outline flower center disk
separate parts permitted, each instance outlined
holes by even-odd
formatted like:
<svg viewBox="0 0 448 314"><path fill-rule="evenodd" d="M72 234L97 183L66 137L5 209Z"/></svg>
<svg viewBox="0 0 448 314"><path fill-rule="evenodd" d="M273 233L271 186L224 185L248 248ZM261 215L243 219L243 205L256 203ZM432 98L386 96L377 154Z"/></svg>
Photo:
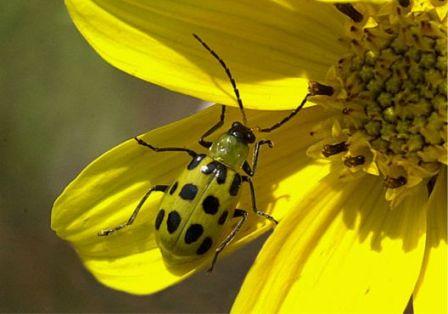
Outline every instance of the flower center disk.
<svg viewBox="0 0 448 314"><path fill-rule="evenodd" d="M352 173L362 170L372 174L383 175L385 184L388 189L406 189L428 180L438 172L442 164L446 164L447 86L446 80L447 72L447 36L444 24L433 10L417 11L394 4L391 12L376 15L362 23L353 23L350 28L349 42L351 53L340 59L338 64L330 71L328 81L335 91L332 96L316 96L312 100L327 107L337 110L336 118L319 149L321 158L333 158L333 154L340 156L334 160L342 161L345 168L349 168ZM396 195L390 191L388 199L393 199Z"/></svg>

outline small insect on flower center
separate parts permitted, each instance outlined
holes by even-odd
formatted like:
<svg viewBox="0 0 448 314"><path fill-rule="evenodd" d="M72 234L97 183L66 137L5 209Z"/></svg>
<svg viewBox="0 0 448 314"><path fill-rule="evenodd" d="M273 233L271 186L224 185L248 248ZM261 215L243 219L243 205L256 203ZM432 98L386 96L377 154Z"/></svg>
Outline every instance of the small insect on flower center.
<svg viewBox="0 0 448 314"><path fill-rule="evenodd" d="M368 173L384 176L384 184L389 190L386 198L392 199L398 195L390 190L410 188L438 173L442 163L446 163L447 87L447 37L446 28L434 10L420 11L412 10L412 3L406 2L407 6L400 3L395 5L391 14L373 16L374 23L354 21L350 27L348 39L351 53L340 59L337 65L330 72L328 82L334 93L319 93L311 100L337 110L336 119L330 124L326 123L330 128L318 146L320 158L334 158L334 155L339 155L346 171L355 172L361 169Z"/></svg>

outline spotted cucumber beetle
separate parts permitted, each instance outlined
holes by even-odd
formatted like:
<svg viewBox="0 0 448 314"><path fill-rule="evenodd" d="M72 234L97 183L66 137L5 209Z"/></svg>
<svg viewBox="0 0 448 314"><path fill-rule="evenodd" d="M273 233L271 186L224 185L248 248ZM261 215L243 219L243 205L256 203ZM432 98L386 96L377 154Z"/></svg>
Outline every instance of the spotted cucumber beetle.
<svg viewBox="0 0 448 314"><path fill-rule="evenodd" d="M272 141L263 139L258 142L252 130L247 126L247 119L236 83L229 69L222 59L198 36L193 34L196 40L220 63L231 83L242 117L242 122L233 122L228 131L223 133L214 143L205 139L216 131L224 124L226 107L222 105L219 121L203 134L198 143L208 150L208 154L200 154L190 149L177 147L156 147L135 136L135 139L138 144L155 152L184 152L191 156L192 160L188 163L183 171L171 185L154 185L141 199L128 221L113 228L101 230L98 236L107 236L132 224L144 203L153 192L161 192L165 193L158 210L154 223L156 234L156 241L166 262L170 264L183 264L197 259L214 249L215 253L209 271L213 269L218 256L235 237L248 217L248 211L235 207L239 199L240 187L242 183L248 183L250 189L252 209L256 214L277 224L273 217L257 208L255 190L252 178L256 171L260 148L264 145L273 147ZM285 118L271 127L258 130L267 133L281 126L299 112L306 102L307 96L301 104ZM240 218L221 243L216 243L221 236L225 224L232 218ZM251 166L247 160L249 152L249 144L255 144ZM244 175L240 173L241 169Z"/></svg>

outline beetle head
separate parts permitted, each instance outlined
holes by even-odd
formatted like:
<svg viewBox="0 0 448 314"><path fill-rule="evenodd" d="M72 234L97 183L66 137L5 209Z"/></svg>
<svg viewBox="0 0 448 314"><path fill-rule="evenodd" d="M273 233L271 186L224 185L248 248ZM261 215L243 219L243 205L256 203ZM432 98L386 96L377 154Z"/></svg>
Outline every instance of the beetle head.
<svg viewBox="0 0 448 314"><path fill-rule="evenodd" d="M233 122L231 127L230 128L227 133L230 135L235 137L246 144L251 144L255 142L256 138L256 137L250 128L248 128L241 123L239 122Z"/></svg>

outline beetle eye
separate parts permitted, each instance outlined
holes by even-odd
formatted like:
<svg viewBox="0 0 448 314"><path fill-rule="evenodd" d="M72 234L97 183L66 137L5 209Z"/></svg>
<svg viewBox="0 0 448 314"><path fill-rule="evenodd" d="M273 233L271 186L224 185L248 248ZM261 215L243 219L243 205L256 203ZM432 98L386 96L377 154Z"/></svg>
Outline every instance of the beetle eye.
<svg viewBox="0 0 448 314"><path fill-rule="evenodd" d="M255 137L253 133L249 132L246 137L248 143L253 143L255 141Z"/></svg>

